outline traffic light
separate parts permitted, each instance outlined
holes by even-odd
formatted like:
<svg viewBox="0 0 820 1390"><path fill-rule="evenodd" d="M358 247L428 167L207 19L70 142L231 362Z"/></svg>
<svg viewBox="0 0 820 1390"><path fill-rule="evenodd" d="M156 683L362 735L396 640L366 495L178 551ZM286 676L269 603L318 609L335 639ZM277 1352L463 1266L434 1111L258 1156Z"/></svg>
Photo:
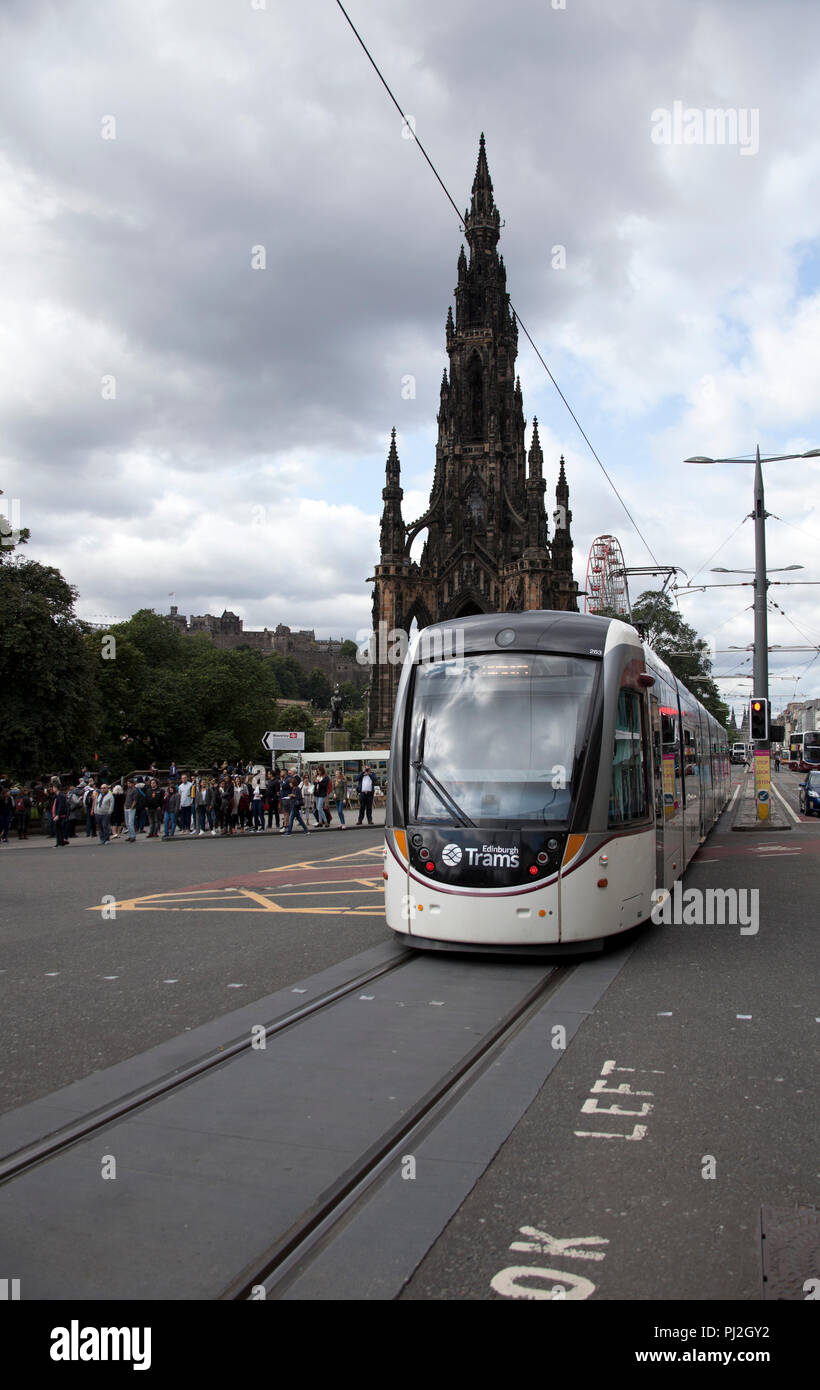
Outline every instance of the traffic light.
<svg viewBox="0 0 820 1390"><path fill-rule="evenodd" d="M765 699L751 699L750 704L750 736L752 741L765 741L769 734L769 701Z"/></svg>

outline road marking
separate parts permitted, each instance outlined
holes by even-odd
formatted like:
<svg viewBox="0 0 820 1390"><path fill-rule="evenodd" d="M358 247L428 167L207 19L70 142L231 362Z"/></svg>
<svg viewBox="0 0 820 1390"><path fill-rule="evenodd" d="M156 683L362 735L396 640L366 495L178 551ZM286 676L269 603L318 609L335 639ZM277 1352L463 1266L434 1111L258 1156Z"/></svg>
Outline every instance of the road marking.
<svg viewBox="0 0 820 1390"><path fill-rule="evenodd" d="M802 823L799 815L795 813L789 804L776 787L772 786L772 789L795 822L799 824Z"/></svg>
<svg viewBox="0 0 820 1390"><path fill-rule="evenodd" d="M502 1297L527 1300L573 1301L586 1300L595 1292L596 1286L592 1281L577 1274L549 1267L510 1266L496 1274L490 1281L492 1289ZM590 1245L609 1245L609 1239L597 1236L566 1238L556 1238L534 1227L524 1226L519 1228L520 1234L530 1239L512 1242L510 1249L516 1252L531 1253L551 1258L602 1261L606 1252L578 1248ZM524 1280L540 1281L534 1285Z"/></svg>
<svg viewBox="0 0 820 1390"><path fill-rule="evenodd" d="M748 1015L736 1014L736 1018L742 1020L751 1020L753 1015Z"/></svg>
<svg viewBox="0 0 820 1390"><path fill-rule="evenodd" d="M661 1017L673 1017L673 1011L665 1011L663 1012L658 1012L656 1016Z"/></svg>

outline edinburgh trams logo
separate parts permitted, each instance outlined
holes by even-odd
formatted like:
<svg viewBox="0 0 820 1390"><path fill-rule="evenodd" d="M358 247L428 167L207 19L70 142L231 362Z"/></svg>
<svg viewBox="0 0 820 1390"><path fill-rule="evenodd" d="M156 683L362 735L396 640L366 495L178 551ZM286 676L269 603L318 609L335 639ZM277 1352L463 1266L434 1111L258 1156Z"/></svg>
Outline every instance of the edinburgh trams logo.
<svg viewBox="0 0 820 1390"><path fill-rule="evenodd" d="M518 868L520 853L518 844L485 843L478 846L467 847L463 849L458 845L450 843L444 847L441 857L443 862L450 867L456 867L466 858L466 866L484 868Z"/></svg>

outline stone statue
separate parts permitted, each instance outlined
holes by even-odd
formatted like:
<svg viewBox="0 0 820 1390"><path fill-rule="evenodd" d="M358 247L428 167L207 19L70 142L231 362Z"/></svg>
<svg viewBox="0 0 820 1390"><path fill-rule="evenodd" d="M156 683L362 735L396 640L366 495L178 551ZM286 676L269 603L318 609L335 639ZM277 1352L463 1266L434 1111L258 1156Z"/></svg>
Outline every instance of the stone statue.
<svg viewBox="0 0 820 1390"><path fill-rule="evenodd" d="M342 706L343 700L337 683L330 701L331 709L331 729L342 729Z"/></svg>

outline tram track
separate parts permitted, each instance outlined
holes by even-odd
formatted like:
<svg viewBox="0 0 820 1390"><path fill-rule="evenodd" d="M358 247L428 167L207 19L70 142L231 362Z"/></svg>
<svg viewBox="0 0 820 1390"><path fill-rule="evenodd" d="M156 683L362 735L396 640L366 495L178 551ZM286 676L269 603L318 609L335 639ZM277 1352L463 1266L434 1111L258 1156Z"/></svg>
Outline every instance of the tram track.
<svg viewBox="0 0 820 1390"><path fill-rule="evenodd" d="M348 1221L376 1211L384 1185L399 1173L403 1155L420 1149L450 1123L450 1115L500 1059L518 1031L534 1021L552 994L580 967L576 964L432 961L423 953L401 949L325 986L315 997L264 1024L266 1046L259 1047L259 1024L183 1064L78 1116L0 1159L0 1218L33 1298L59 1298L68 1283L80 1298L177 1298L234 1301L287 1297L289 1287L325 1253L332 1255ZM29 1262L28 1233L32 1219L42 1233L41 1255ZM100 1166L117 1157L116 1187L100 1183ZM165 1261L170 1238L175 1257Z"/></svg>
<svg viewBox="0 0 820 1390"><path fill-rule="evenodd" d="M389 1129L262 1254L256 1258L218 1295L221 1301L239 1301L258 1297L263 1288L265 1298L279 1298L307 1261L332 1240L335 1229L352 1208L364 1200L390 1166L399 1160L409 1141L419 1140L442 1118L463 1091L473 1083L575 969L573 965L549 967L544 977L490 1031Z"/></svg>
<svg viewBox="0 0 820 1390"><path fill-rule="evenodd" d="M171 1072L165 1073L152 1082L125 1094L121 1097L62 1126L36 1141L11 1152L0 1159L0 1187L45 1162L112 1124L132 1116L141 1109L161 1099L252 1049L254 1040L246 1034L205 1054L199 1059ZM264 1026L266 1040L298 1024L395 970L413 958L414 952L402 949L391 959L377 967L360 973Z"/></svg>

